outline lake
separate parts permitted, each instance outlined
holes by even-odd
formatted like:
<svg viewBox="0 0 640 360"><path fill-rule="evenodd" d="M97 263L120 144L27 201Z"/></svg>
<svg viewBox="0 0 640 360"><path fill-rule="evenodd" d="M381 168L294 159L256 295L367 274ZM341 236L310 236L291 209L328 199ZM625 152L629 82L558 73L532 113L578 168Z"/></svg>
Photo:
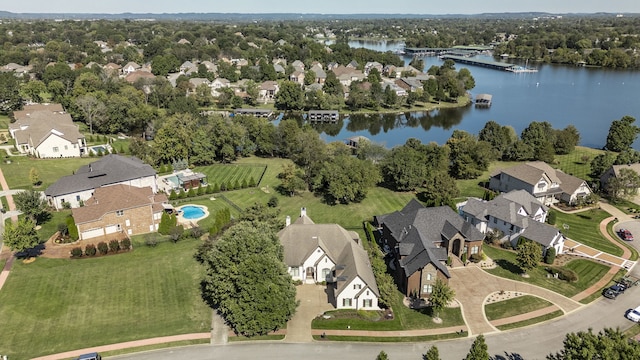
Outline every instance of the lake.
<svg viewBox="0 0 640 360"><path fill-rule="evenodd" d="M502 125L511 125L519 135L532 121L549 121L557 130L573 124L581 134L580 145L599 148L604 146L611 121L630 115L637 119L636 125L640 125L640 72L634 71L598 69L572 66L531 63L527 65L539 69L538 73L514 73L474 66L456 64L456 69L467 67L475 78L476 86L471 92L473 97L480 93L493 94L492 107L485 109L469 106L464 108L395 114L362 116L355 115L337 124L316 126L325 141L341 141L353 136L362 135L390 147L402 144L410 137L419 139L424 143L435 141L443 145L455 130L459 129L477 135L487 121L492 120ZM351 47L364 47L380 51L395 50L404 44L396 42L374 41L350 41ZM440 66L443 61L435 57L425 57L425 70L434 65ZM636 141L633 148L640 150L640 141Z"/></svg>

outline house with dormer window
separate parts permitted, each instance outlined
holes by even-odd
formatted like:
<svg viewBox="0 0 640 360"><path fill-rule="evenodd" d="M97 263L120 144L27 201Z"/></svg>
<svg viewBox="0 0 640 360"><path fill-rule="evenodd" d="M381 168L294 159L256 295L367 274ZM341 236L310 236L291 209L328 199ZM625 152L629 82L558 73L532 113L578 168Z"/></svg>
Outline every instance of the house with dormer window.
<svg viewBox="0 0 640 360"><path fill-rule="evenodd" d="M300 217L292 223L291 218L287 217L286 226L277 234L284 249L284 260L292 279L310 283L326 283L329 297L334 306L339 309L374 310L379 310L378 301L379 293L367 252L363 247L359 235L355 232L346 230L337 224L316 224L306 215L306 209L302 207Z"/></svg>

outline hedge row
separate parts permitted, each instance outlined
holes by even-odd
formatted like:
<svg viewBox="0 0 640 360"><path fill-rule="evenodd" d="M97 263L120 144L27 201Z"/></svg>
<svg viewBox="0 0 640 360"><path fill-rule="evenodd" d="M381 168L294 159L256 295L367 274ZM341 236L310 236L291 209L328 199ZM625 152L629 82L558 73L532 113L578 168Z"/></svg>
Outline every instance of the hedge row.
<svg viewBox="0 0 640 360"><path fill-rule="evenodd" d="M105 255L110 252L113 253L117 253L121 251L127 251L131 249L131 241L128 239L124 239L120 241L116 240L112 240L108 243L104 242L100 242L96 245L92 244L87 244L83 251L82 247L76 247L72 248L70 254L71 258L79 258L83 256L90 257L96 256L99 252L100 255Z"/></svg>

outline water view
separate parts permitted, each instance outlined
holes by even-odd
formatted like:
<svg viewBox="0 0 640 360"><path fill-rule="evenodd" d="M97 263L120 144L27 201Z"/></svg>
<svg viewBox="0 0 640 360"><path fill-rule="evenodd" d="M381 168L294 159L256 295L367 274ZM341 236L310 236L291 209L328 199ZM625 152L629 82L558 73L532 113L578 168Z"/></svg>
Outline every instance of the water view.
<svg viewBox="0 0 640 360"><path fill-rule="evenodd" d="M476 86L471 92L473 97L480 93L493 94L493 105L487 109L470 106L464 108L394 114L372 115L355 115L336 124L316 126L326 141L341 141L353 136L361 135L390 147L402 144L410 137L418 138L423 142L436 142L442 145L456 128L476 135L488 120L493 120L503 125L512 125L518 134L533 121L548 121L555 128L560 129L572 124L580 131L581 145L599 148L604 146L611 121L626 115L634 116L640 126L640 72L529 63L529 67L539 68L537 73L514 73L467 65L456 65L456 70L466 66L475 78ZM379 51L396 50L404 44L396 42L374 41L350 41L351 47L365 47ZM443 61L435 57L425 57L425 70L434 65L440 66ZM636 141L634 148L640 151L640 141Z"/></svg>

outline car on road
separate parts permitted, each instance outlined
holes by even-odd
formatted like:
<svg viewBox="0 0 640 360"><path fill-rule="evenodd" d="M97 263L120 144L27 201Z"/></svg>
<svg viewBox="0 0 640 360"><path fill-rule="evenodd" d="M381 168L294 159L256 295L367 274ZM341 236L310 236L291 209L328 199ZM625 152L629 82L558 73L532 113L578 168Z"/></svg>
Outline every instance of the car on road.
<svg viewBox="0 0 640 360"><path fill-rule="evenodd" d="M95 352L93 353L89 353L81 355L76 359L78 360L99 360L103 359L100 357L102 356Z"/></svg>
<svg viewBox="0 0 640 360"><path fill-rule="evenodd" d="M619 295L623 294L626 288L622 285L618 284L616 284L604 290L603 295L605 297L611 299L616 299Z"/></svg>
<svg viewBox="0 0 640 360"><path fill-rule="evenodd" d="M634 309L630 309L625 316L626 316L626 318L637 323L640 322L640 306L639 306Z"/></svg>
<svg viewBox="0 0 640 360"><path fill-rule="evenodd" d="M632 241L634 240L633 236L629 230L627 229L621 229L617 231L620 238L626 241Z"/></svg>

